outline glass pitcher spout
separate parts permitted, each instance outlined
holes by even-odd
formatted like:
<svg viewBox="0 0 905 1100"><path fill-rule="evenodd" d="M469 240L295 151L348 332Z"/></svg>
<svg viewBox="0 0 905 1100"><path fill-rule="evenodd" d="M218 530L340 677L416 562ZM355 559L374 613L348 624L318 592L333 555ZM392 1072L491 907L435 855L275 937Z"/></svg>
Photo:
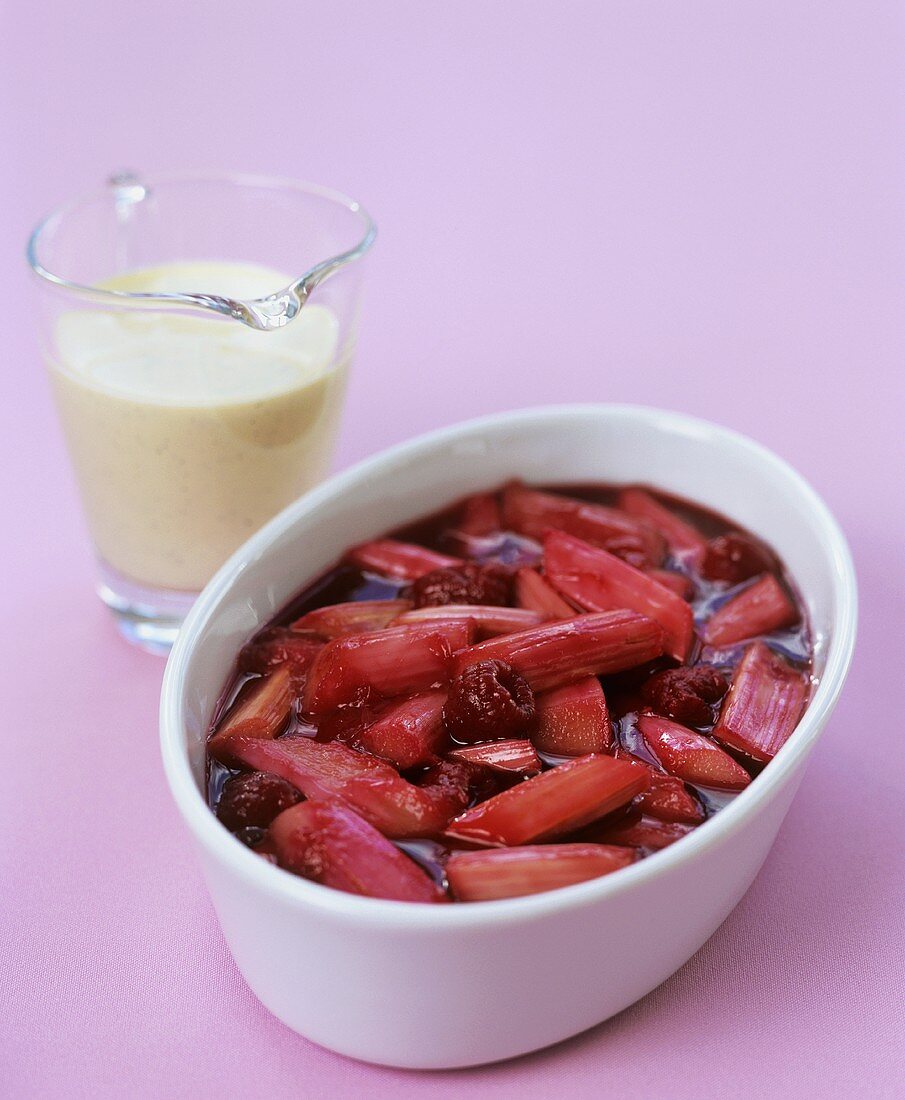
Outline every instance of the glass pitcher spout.
<svg viewBox="0 0 905 1100"><path fill-rule="evenodd" d="M29 240L27 254L30 265L37 275L78 298L109 305L200 311L235 320L257 331L268 332L283 328L297 318L314 291L332 276L364 256L376 239L376 226L358 202L334 190L291 181L245 175L213 176L193 175L170 175L158 181L168 187L182 183L191 186L207 178L236 186L266 188L298 188L310 195L327 201L331 207L352 215L352 234L345 228L349 246L314 263L291 283L261 297L236 297L205 293L196 288L174 291L119 290L97 285L94 280L87 280L51 270L41 259L41 242L54 236L59 224L81 200L56 210L37 227ZM157 186L130 172L120 172L109 177L102 199L114 208L115 220L122 238L121 251L128 251L127 237L130 225L138 223L156 208ZM287 217L286 236L291 239L293 226L291 216Z"/></svg>

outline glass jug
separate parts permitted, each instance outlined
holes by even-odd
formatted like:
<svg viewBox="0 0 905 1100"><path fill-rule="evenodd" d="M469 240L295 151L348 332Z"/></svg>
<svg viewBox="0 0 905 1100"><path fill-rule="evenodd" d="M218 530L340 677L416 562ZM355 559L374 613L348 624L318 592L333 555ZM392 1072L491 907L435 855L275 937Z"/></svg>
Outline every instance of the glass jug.
<svg viewBox="0 0 905 1100"><path fill-rule="evenodd" d="M358 203L328 189L287 180L239 175L185 174L142 180L126 175L114 177L105 188L60 207L36 228L28 245L28 260L38 279L40 340L98 561L98 591L126 638L153 650L166 651L200 588L247 536L325 475L331 458L358 326L362 260L375 239L375 226Z"/></svg>

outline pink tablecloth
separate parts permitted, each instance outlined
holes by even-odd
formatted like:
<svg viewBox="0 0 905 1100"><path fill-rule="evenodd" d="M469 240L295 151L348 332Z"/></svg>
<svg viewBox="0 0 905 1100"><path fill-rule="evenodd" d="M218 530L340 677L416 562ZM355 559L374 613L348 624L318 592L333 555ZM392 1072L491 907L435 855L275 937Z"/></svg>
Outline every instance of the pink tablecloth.
<svg viewBox="0 0 905 1100"><path fill-rule="evenodd" d="M6 13L0 69L3 147L18 150L4 168L0 235L6 352L2 373L4 562L3 771L0 777L0 1091L12 1097L531 1095L655 1097L902 1095L903 762L903 354L905 350L901 7L892 3L514 4L186 5L167 0L144 8L95 2L17 5ZM585 399L647 402L698 413L747 432L789 457L822 492L851 535L864 601L859 647L850 683L765 869L736 912L680 974L618 1018L555 1049L496 1068L437 1075L396 1073L353 1063L312 1046L274 1021L247 991L230 960L160 770L155 716L162 662L122 645L91 591L92 569L70 475L37 358L19 253L27 228L48 206L119 167L164 168L186 165L268 170L322 180L362 196L380 221L361 346L339 457L341 465L426 428L503 407Z"/></svg>

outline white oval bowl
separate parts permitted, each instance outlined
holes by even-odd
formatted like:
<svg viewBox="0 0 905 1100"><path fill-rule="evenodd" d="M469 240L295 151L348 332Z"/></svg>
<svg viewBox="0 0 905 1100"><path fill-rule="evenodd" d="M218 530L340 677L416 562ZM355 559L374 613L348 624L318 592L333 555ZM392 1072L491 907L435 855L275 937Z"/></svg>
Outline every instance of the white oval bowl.
<svg viewBox="0 0 905 1100"><path fill-rule="evenodd" d="M655 409L588 404L504 413L438 431L386 451L334 477L287 508L236 552L198 597L169 658L160 701L164 766L174 799L196 842L210 894L235 962L261 1002L290 1027L325 1047L366 1061L408 1068L451 1068L505 1059L563 1040L618 1013L666 979L707 940L743 896L763 863L802 777L805 763L838 698L850 661L856 629L856 582L848 548L839 527L815 492L784 462L755 442L710 423ZM275 868L235 840L211 813L204 798L205 740L215 704L231 674L239 647L347 547L426 514L467 493L493 487L515 476L537 483L644 482L704 504L763 536L782 556L806 601L816 642L817 689L797 730L762 774L721 812L674 845L608 877L532 897L438 907L362 898L317 885Z"/></svg>

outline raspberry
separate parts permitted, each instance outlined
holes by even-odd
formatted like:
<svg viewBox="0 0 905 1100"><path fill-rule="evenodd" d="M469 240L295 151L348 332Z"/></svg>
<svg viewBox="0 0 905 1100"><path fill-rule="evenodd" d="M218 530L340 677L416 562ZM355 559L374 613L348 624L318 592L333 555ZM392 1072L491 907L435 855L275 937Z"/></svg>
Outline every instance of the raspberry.
<svg viewBox="0 0 905 1100"><path fill-rule="evenodd" d="M738 532L732 532L715 538L709 543L702 565L702 573L708 579L736 584L762 573L774 570L777 564L773 555L768 548L752 537Z"/></svg>
<svg viewBox="0 0 905 1100"><path fill-rule="evenodd" d="M508 570L494 563L482 565L469 562L459 566L435 570L420 577L413 583L410 593L416 607L437 606L452 604L463 604L505 606L510 603L512 579Z"/></svg>
<svg viewBox="0 0 905 1100"><path fill-rule="evenodd" d="M692 668L685 667L663 671L652 676L642 687L642 698L659 715L695 726L707 726L712 724L713 716L710 704L716 703L726 692L728 685L723 676L714 668L702 665Z"/></svg>
<svg viewBox="0 0 905 1100"><path fill-rule="evenodd" d="M535 715L535 703L533 693L527 681L503 660L485 660L466 667L450 684L449 694L443 712L443 720L448 733L459 742L467 743L510 738L522 732L530 725Z"/></svg>
<svg viewBox="0 0 905 1100"><path fill-rule="evenodd" d="M251 772L232 777L224 785L216 810L218 818L231 831L237 833L249 827L266 828L279 813L301 800L301 793L286 780L267 772Z"/></svg>

